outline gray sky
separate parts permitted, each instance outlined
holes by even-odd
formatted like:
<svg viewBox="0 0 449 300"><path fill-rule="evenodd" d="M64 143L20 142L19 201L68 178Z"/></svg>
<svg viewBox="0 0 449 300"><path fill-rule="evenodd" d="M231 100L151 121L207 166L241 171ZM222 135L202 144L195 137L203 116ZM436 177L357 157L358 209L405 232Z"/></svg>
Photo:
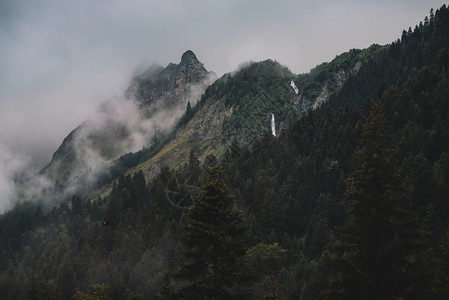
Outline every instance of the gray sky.
<svg viewBox="0 0 449 300"><path fill-rule="evenodd" d="M0 175L0 191L2 178L7 181L18 168L31 164L33 171L43 167L68 133L85 119L101 102L121 94L127 86L132 75L143 66L156 62L164 66L170 62L178 63L183 52L188 49L193 50L206 67L219 75L235 69L240 63L250 60L257 61L269 58L274 59L287 66L295 73L304 73L316 65L352 48L367 48L371 43L387 44L400 37L402 30L419 23L429 12L430 8L438 9L444 2L428 0L321 0L257 0L252 1L238 0L215 1L211 0L80 0L72 1L50 0L0 0L0 154L0 170L11 170Z"/></svg>

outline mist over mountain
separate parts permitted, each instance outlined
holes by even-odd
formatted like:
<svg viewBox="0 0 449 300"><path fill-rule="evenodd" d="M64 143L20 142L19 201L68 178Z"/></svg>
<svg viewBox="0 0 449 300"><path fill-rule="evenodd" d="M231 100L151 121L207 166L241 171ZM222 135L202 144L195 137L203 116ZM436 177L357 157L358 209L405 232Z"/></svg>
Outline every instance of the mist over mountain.
<svg viewBox="0 0 449 300"><path fill-rule="evenodd" d="M28 200L43 201L49 203L63 199L69 198L74 194L95 187L98 178L106 173L114 160L127 153L151 147L156 140L168 134L185 111L187 104L195 105L208 85L216 78L215 74L207 71L190 50L183 54L180 64L170 64L166 68L153 66L132 80L129 88L124 92L124 96L109 101L102 104L97 111L68 135L53 155L52 160L45 168L26 182L19 190L18 201Z"/></svg>
<svg viewBox="0 0 449 300"><path fill-rule="evenodd" d="M108 101L65 137L47 166L30 179L23 179L18 192L7 191L15 196L14 205L0 216L0 293L7 298L88 299L95 297L118 299L264 299L410 299L446 298L449 260L449 180L449 7L443 5L389 44L348 50L302 74L295 74L288 67L272 59L248 62L218 78L202 64L193 51L187 49L178 64L153 65L133 78L121 96ZM21 161L9 156L9 168L20 167Z"/></svg>
<svg viewBox="0 0 449 300"><path fill-rule="evenodd" d="M370 50L353 50L339 56L330 63L318 66L310 73L296 76L286 67L272 60L243 64L237 71L223 75L217 82L215 73L207 71L190 49L184 53L179 64L170 64L164 68L154 64L141 74L134 77L122 97L103 103L97 111L67 136L54 154L51 161L45 168L19 188L18 201L31 200L36 201L47 207L64 200L70 199L72 195L86 192L92 189L100 188L118 175L117 166L121 165L120 156L139 151L135 156L145 156L147 159L134 159L140 163L126 167L144 172L146 178L153 178L164 166L175 167L188 161L190 151L194 150L202 163L210 155L220 158L231 143L237 141L243 145L249 145L270 129L272 116L278 132L285 128L310 107L317 108L328 99L330 94L359 69L366 51ZM156 146L160 147L160 153L147 154Z"/></svg>
<svg viewBox="0 0 449 300"><path fill-rule="evenodd" d="M187 49L193 49L209 69L214 70L219 76L234 69L244 61L274 59L287 66L295 73L303 73L323 61L329 61L337 54L352 48L366 48L372 43L385 44L397 37L399 32L423 17L428 7L440 5L439 1L371 2L314 2L288 1L281 4L270 2L259 3L256 7L251 3L232 0L225 3L159 3L155 1L137 1L131 5L115 1L106 8L84 0L69 4L48 0L37 2L7 0L2 2L0 12L2 55L0 59L0 141L4 155L2 161L20 161L19 165L3 163L0 169L0 181L7 183L2 191L15 190L14 183L19 178L28 178L45 166L66 135L96 111L99 105L108 99L120 97L129 84L130 73L156 62L165 67ZM386 18L380 16L395 16Z"/></svg>

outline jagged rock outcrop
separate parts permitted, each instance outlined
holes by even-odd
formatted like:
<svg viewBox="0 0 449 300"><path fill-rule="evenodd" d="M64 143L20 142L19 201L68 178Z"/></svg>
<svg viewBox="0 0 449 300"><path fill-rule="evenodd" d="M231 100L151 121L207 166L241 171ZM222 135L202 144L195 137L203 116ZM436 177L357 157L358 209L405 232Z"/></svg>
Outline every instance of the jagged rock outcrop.
<svg viewBox="0 0 449 300"><path fill-rule="evenodd" d="M312 98L307 96L303 93L300 94L298 98L293 104L293 106L298 113L302 113L310 108L316 109L329 99L330 94L331 94L344 84L347 79L352 75L358 72L362 64L361 61L357 61L354 65L348 68L344 69L342 68L335 72L331 78L321 83L321 85L318 96L316 98Z"/></svg>
<svg viewBox="0 0 449 300"><path fill-rule="evenodd" d="M141 75L135 77L132 81L130 86L124 94L129 98L135 98L142 106L148 106L161 100L168 104L175 104L181 102L185 102L192 97L197 98L204 92L205 88L209 85L216 79L216 75L212 72L208 72L192 51L188 50L182 55L180 64L170 64L164 69L156 67L152 67Z"/></svg>
<svg viewBox="0 0 449 300"><path fill-rule="evenodd" d="M64 139L62 143L59 147L54 153L52 157L51 163L57 161L67 154L73 146L74 141L74 137L76 136L82 125L81 125L77 127L77 128L70 132L70 134L65 138Z"/></svg>

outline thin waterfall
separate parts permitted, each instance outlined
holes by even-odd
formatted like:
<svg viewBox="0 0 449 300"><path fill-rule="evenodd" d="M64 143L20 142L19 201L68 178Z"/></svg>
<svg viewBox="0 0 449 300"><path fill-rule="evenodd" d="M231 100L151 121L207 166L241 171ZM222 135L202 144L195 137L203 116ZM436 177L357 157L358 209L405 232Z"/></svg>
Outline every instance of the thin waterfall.
<svg viewBox="0 0 449 300"><path fill-rule="evenodd" d="M291 86L294 90L297 95L299 92L299 90L295 84L294 81L291 81L291 85L290 83Z"/></svg>
<svg viewBox="0 0 449 300"><path fill-rule="evenodd" d="M275 136L276 136L275 120L274 114L272 114L271 121L271 125L272 135Z"/></svg>

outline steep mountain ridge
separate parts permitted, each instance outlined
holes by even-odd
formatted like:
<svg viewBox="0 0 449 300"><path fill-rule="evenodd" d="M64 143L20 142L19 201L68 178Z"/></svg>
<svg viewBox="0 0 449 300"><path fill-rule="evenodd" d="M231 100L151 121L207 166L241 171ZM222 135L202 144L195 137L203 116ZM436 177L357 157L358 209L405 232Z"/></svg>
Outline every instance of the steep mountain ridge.
<svg viewBox="0 0 449 300"><path fill-rule="evenodd" d="M226 145L223 140L221 133L223 124L227 118L232 114L232 110L227 108L220 102L210 98L205 101L201 108L185 126L177 130L174 138L170 141L155 155L146 161L132 169L130 171L134 173L140 170L144 172L146 178L152 178L159 173L162 167L167 166L171 168L178 168L188 161L190 152L193 150L202 162L209 155L220 157Z"/></svg>
<svg viewBox="0 0 449 300"><path fill-rule="evenodd" d="M310 74L295 75L286 67L272 60L250 63L234 73L227 73L207 88L199 103L190 112L186 112L172 139L156 155L127 172L143 171L148 179L159 173L162 166L168 166L175 169L187 162L190 151L194 151L200 161L205 161L210 154L220 159L234 140L243 145L250 145L255 140L261 138L264 132L271 132L271 119L273 114L275 121L275 127L278 132L287 127L309 108L314 109L329 99L329 95L341 86L349 76L356 74L362 63L366 50L354 50L336 57L333 61L316 67ZM313 95L310 91L312 87L323 91L309 100L303 95ZM302 92L297 94L290 82L296 81L298 89ZM298 110L298 105L303 108Z"/></svg>
<svg viewBox="0 0 449 300"><path fill-rule="evenodd" d="M61 197L61 193L66 194L70 197L70 193L79 193L95 185L99 178L104 177L115 160L126 153L135 152L145 147L149 147L172 130L188 103L196 104L204 91L216 78L215 74L206 70L192 51L188 50L183 54L179 64L170 64L165 68L153 65L142 74L133 78L129 87L125 92L125 98L114 99L103 104L98 111L70 133L55 152L50 163L22 189L21 196L26 198L35 197L40 198L36 194L43 193L42 197L49 197L53 192L56 197ZM42 185L40 191L30 187Z"/></svg>
<svg viewBox="0 0 449 300"><path fill-rule="evenodd" d="M353 75L357 74L361 67L368 62L369 59L384 47L375 44L363 50L353 49L338 56L329 63L323 63L319 65L306 74L300 74L294 80L302 87L299 92L300 96L293 104L298 112L304 112L310 107L316 109L328 100L331 94L336 91Z"/></svg>
<svg viewBox="0 0 449 300"><path fill-rule="evenodd" d="M318 66L309 73L296 76L286 67L272 60L247 64L238 71L225 74L206 89L197 105L188 107L172 133L155 139L153 147L144 149L136 153L130 153L112 162L109 174L99 174L98 186L104 186L95 192L89 194L95 199L99 194L105 196L111 189L110 181L118 176L123 172L127 174L143 171L147 179L152 178L165 166L176 169L186 163L189 158L189 154L192 150L202 163L210 155L219 160L234 141L242 145L250 145L257 139L261 138L264 132L271 132L271 119L274 118L275 130L279 132L297 119L307 109L297 110L297 102L304 98L304 93L310 95L311 87L327 91L326 95L320 94L302 105L314 109L312 105L318 101L323 102L350 76L356 73L362 62L367 50L352 50L336 57L333 61ZM146 86L148 91L158 82L174 87L173 82L166 78L166 74L176 69L172 63L165 71L155 65L143 74L134 78L132 84L126 92L129 96L131 92L142 91L136 86ZM196 57L188 51L179 70L185 70L185 65L203 66L197 62ZM139 107L145 110L146 104L154 105L158 101L141 102ZM297 94L291 83L295 80L301 93ZM167 92L173 100L177 89L170 89ZM143 83L144 78L148 80L148 85ZM187 78L183 75L179 78Z"/></svg>

